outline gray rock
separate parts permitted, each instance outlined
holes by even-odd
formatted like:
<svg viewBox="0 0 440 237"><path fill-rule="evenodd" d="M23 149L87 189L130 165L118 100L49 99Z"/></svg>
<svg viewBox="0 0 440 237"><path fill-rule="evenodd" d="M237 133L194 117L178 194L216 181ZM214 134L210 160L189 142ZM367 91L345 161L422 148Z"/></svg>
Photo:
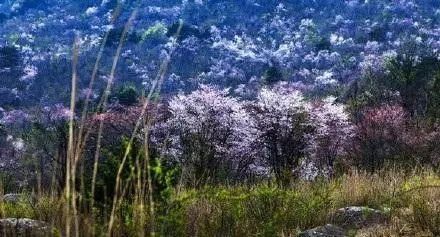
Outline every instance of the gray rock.
<svg viewBox="0 0 440 237"><path fill-rule="evenodd" d="M21 237L38 237L51 236L50 228L46 223L41 221L24 218L19 219L15 218L9 218L5 219L0 219L0 236Z"/></svg>
<svg viewBox="0 0 440 237"><path fill-rule="evenodd" d="M25 202L30 204L34 204L38 201L37 200L33 195L21 193L8 193L10 194L6 194L0 199L2 202L15 204L19 202Z"/></svg>
<svg viewBox="0 0 440 237"><path fill-rule="evenodd" d="M345 232L342 228L329 224L327 224L327 225L314 228L314 229L307 230L299 234L298 237L347 237L346 233Z"/></svg>
<svg viewBox="0 0 440 237"><path fill-rule="evenodd" d="M353 206L351 207L347 207L339 209L331 216L332 223L341 227L345 229L359 229L373 226L381 224L386 224L388 221L388 216L382 211L366 207Z"/></svg>
<svg viewBox="0 0 440 237"><path fill-rule="evenodd" d="M5 194L2 199L3 202L10 203L16 203L26 198L25 195L16 193L11 193L9 194Z"/></svg>

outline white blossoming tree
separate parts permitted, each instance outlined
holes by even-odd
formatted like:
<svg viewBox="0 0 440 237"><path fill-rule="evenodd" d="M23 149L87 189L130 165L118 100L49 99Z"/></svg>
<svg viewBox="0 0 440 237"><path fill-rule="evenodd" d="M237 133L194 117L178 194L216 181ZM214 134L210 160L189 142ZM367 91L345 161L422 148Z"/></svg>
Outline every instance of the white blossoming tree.
<svg viewBox="0 0 440 237"><path fill-rule="evenodd" d="M355 133L355 129L348 114L344 105L335 103L335 97L329 97L324 100L313 103L311 110L311 118L314 128L314 132L309 144L309 150L312 163L317 167L321 174L328 176L332 174L335 163L338 157L340 157L346 153L347 146Z"/></svg>
<svg viewBox="0 0 440 237"><path fill-rule="evenodd" d="M293 173L300 165L302 159L306 157L307 143L307 138L312 131L312 127L310 123L308 110L310 105L305 100L302 94L298 91L289 92L272 89L262 89L252 110L252 114L256 121L257 127L260 132L259 137L262 163L270 168L271 172L280 184L285 184L291 180Z"/></svg>
<svg viewBox="0 0 440 237"><path fill-rule="evenodd" d="M253 161L254 156L252 147L255 140L254 136L259 132L254 128L252 119L246 112L241 102L234 98L228 96L228 90L219 90L213 87L203 86L198 90L187 95L181 94L173 98L169 103L170 118L163 124L159 125L158 129L167 130L165 155L181 165L184 177L194 185L201 185L204 181L217 182L222 179L229 179L245 173Z"/></svg>

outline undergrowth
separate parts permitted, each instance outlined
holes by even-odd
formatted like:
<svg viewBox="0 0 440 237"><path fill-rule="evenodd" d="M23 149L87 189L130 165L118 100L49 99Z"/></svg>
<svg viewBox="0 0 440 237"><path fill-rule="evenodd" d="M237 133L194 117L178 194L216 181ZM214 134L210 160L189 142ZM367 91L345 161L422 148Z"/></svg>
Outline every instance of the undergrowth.
<svg viewBox="0 0 440 237"><path fill-rule="evenodd" d="M416 236L422 233L427 236L440 236L440 188L436 185L440 184L440 176L431 171L424 171L410 175L397 172L384 172L372 175L366 173L356 172L328 181L298 182L287 188L281 188L270 183L263 183L246 186L210 186L194 189L172 189L171 193L157 202L156 233L160 236L294 236L300 231L328 223L330 213L339 208L353 205L370 207L390 212L392 222L388 225L374 228L362 236ZM23 193L22 198L16 202L0 202L0 217L28 218L46 221L56 229L63 230L63 197L57 198L47 195L36 197L29 193ZM113 236L139 236L140 228L150 229L149 214L144 212L146 223L135 223L132 215L139 215L139 209L131 200L123 200L117 212ZM110 210L105 205L96 210L98 218L92 218L91 213L80 213L81 232L82 236L105 236L106 224Z"/></svg>

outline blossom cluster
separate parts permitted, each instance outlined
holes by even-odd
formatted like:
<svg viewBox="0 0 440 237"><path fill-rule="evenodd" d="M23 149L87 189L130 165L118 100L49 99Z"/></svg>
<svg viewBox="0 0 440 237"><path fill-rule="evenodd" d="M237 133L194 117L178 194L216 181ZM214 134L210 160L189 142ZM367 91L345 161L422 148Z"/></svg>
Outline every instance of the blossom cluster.
<svg viewBox="0 0 440 237"><path fill-rule="evenodd" d="M169 117L155 127L155 134L162 134L154 139L155 143L166 144L162 149L163 154L170 159L183 165L194 166L202 165L203 169L215 169L227 164L230 172L250 172L258 170L269 170L273 173L282 172L278 169L288 169L292 172L301 172L300 163L319 165L331 170L335 159L343 154L347 142L354 133L352 125L343 105L338 104L331 98L315 102L308 101L300 91L281 90L272 88L263 88L255 101L243 101L230 95L229 90L223 90L210 86L204 86L188 95L180 94L169 100Z"/></svg>

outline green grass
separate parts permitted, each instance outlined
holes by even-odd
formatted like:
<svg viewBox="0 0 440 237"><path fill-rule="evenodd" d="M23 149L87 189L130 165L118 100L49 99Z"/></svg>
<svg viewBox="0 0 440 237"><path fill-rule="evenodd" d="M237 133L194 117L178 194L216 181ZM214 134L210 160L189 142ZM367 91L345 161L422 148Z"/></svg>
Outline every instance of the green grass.
<svg viewBox="0 0 440 237"><path fill-rule="evenodd" d="M157 201L156 232L159 236L294 236L300 231L328 223L330 213L339 208L352 205L366 206L389 211L392 220L389 225L361 231L363 236L439 236L440 232L440 189L436 187L440 182L440 176L429 170L409 175L397 172L384 172L374 175L355 172L329 181L309 182L297 182L291 187L282 189L267 183L248 186L209 186L197 189L174 190L168 199ZM0 203L0 217L24 217L48 221L55 229L63 230L63 198L38 197L35 203L24 200L17 203ZM148 213L145 213L147 223L136 223L134 216L139 208L129 200L123 200L117 212L113 236L139 236L140 228L150 229ZM80 212L81 230L83 236L105 236L110 206L104 206L96 211L99 218L92 218L90 213Z"/></svg>

